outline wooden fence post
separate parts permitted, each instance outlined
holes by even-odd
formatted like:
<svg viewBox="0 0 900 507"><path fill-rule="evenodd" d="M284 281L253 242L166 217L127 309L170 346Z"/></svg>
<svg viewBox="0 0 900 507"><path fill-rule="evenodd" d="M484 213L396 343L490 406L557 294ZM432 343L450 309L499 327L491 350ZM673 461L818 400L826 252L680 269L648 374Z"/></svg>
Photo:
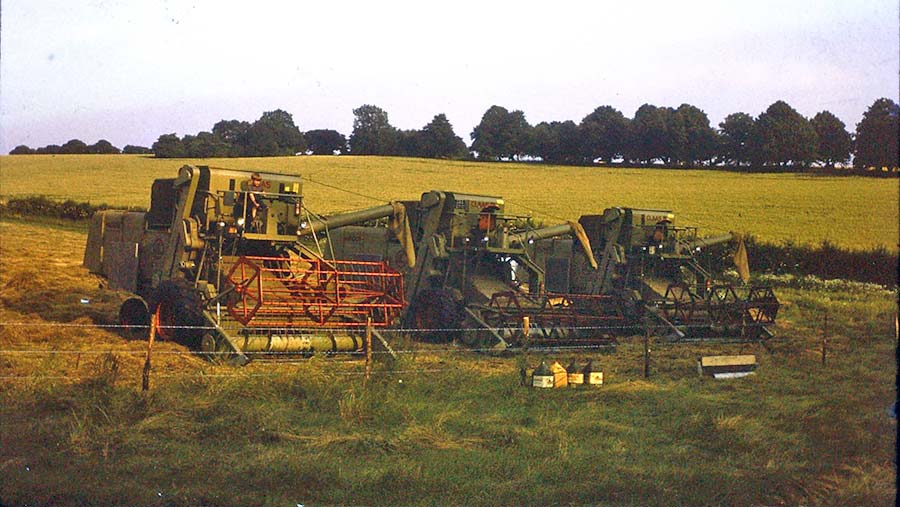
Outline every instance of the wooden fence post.
<svg viewBox="0 0 900 507"><path fill-rule="evenodd" d="M149 334L148 345L145 362L142 374L142 391L148 391L150 387L151 357L153 344L155 340L155 337L159 320L159 308L151 316Z"/></svg>
<svg viewBox="0 0 900 507"><path fill-rule="evenodd" d="M650 350L649 346L650 338L650 329L649 322L645 322L645 334L643 343L644 347L644 357L643 374L644 378L649 378L650 374Z"/></svg>
<svg viewBox="0 0 900 507"><path fill-rule="evenodd" d="M366 325L365 342L366 353L365 358L365 380L364 385L367 385L370 378L372 363L372 318L368 316Z"/></svg>

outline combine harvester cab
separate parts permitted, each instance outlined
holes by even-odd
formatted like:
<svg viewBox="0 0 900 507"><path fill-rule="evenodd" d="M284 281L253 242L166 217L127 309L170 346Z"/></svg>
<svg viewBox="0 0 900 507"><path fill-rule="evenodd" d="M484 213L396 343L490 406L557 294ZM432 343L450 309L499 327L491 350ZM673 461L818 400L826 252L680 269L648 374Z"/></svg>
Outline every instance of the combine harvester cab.
<svg viewBox="0 0 900 507"><path fill-rule="evenodd" d="M714 245L730 242L734 236L729 234L700 239L695 227L677 227L672 211L623 208L609 208L601 215L582 216L580 221L597 250L596 254L601 260L597 276L578 290L586 292L615 295L629 308L639 308L644 316L642 324L673 340L765 340L773 335L767 327L774 324L780 304L771 288L763 286L741 286L719 281L697 260L700 251Z"/></svg>
<svg viewBox="0 0 900 507"><path fill-rule="evenodd" d="M254 355L299 354L361 350L365 327L380 328L392 325L404 306L403 276L383 262L326 260L322 253L297 241L311 215L302 204L302 179L298 176L261 172L262 185L255 190L255 199L262 204L255 213L249 200L251 172L184 165L176 178L155 180L152 188L150 209L146 212L103 211L93 216L83 265L107 279L109 288L134 293L120 308L120 322L140 334L146 333L153 314L159 315L160 334L207 353L232 356L241 364ZM395 207L378 207L383 217L395 212Z"/></svg>

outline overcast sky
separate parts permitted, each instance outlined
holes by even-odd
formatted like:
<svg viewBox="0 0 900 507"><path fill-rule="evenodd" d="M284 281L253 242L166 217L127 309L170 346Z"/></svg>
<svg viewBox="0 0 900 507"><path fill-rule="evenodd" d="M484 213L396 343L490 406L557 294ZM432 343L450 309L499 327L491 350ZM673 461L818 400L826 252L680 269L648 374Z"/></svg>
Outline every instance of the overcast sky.
<svg viewBox="0 0 900 507"><path fill-rule="evenodd" d="M126 144L151 145L161 133L196 134L222 119L256 120L263 112L281 108L292 114L301 131L329 128L350 136L354 107L373 103L388 112L391 123L401 129L420 129L437 114L445 113L464 142L485 111L494 104L523 111L530 123L571 119L577 123L599 105L612 105L630 118L642 103L676 107L687 102L706 111L715 127L728 113L745 112L755 116L781 98L807 117L826 109L838 115L852 132L867 107L880 96L898 100L898 0L844 1L645 1L641 2L409 1L252 2L136 0L3 0L0 21L0 153L22 144L37 147L78 138L90 144L102 138L121 148Z"/></svg>

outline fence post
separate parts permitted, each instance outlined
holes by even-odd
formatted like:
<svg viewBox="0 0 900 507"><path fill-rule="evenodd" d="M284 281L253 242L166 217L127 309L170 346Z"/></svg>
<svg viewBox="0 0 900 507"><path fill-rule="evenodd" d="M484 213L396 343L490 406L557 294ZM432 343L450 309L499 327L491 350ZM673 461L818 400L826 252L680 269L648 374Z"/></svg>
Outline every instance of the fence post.
<svg viewBox="0 0 900 507"><path fill-rule="evenodd" d="M645 322L645 333L643 342L644 350L644 355L643 374L644 378L649 378L650 374L650 350L649 346L650 338L650 329L649 320Z"/></svg>
<svg viewBox="0 0 900 507"><path fill-rule="evenodd" d="M364 385L367 385L370 378L372 363L372 318L368 316L367 320L365 336L365 346L366 350L365 361L365 378Z"/></svg>
<svg viewBox="0 0 900 507"><path fill-rule="evenodd" d="M142 391L148 391L150 387L151 361L153 342L154 344L159 318L159 308L151 315L147 352L142 374Z"/></svg>

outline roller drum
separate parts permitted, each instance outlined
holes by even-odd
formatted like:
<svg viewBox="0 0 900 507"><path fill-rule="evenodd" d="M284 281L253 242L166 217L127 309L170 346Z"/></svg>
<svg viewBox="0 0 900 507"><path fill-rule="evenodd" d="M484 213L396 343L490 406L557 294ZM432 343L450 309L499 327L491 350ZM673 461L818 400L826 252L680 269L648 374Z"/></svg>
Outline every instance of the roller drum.
<svg viewBox="0 0 900 507"><path fill-rule="evenodd" d="M307 335L293 334L274 334L268 335L254 334L238 337L232 341L243 353L312 353L347 352L359 351L363 349L363 341L361 337L347 334L311 334Z"/></svg>

